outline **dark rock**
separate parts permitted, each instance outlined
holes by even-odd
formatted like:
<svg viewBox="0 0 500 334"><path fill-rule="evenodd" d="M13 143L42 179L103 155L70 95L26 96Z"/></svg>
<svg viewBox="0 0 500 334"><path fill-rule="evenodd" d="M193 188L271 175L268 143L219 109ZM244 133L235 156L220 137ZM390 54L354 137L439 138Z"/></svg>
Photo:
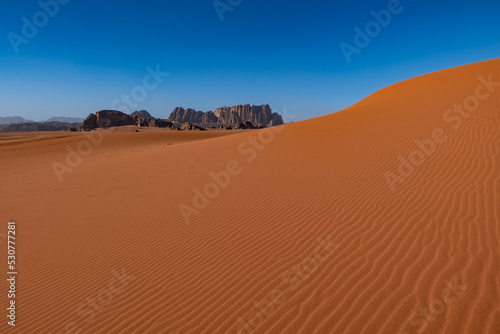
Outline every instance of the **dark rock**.
<svg viewBox="0 0 500 334"><path fill-rule="evenodd" d="M95 114L90 114L84 121L81 126L83 130L87 129L106 128L118 126L134 125L136 121L133 117L122 112L114 110L101 110Z"/></svg>
<svg viewBox="0 0 500 334"><path fill-rule="evenodd" d="M256 129L256 128L253 124L252 122L248 121L247 120L244 124L247 130L248 129Z"/></svg>
<svg viewBox="0 0 500 334"><path fill-rule="evenodd" d="M98 127L97 122L97 116L94 114L92 113L87 116L87 117L83 122L81 128L84 129L94 129Z"/></svg>
<svg viewBox="0 0 500 334"><path fill-rule="evenodd" d="M205 129L197 126L188 122L186 122L179 128L182 130L192 130L203 131L207 129Z"/></svg>
<svg viewBox="0 0 500 334"><path fill-rule="evenodd" d="M154 119L150 120L149 125L151 127L164 128L168 128L177 129L177 128L174 123L173 123L169 121L165 121L158 118L156 119Z"/></svg>
<svg viewBox="0 0 500 334"><path fill-rule="evenodd" d="M244 122L246 123L237 123L235 127L235 129L253 129L262 128L262 126L256 127L254 126L252 122L248 121Z"/></svg>
<svg viewBox="0 0 500 334"><path fill-rule="evenodd" d="M246 129L246 125L243 123L237 123L234 128L235 129Z"/></svg>
<svg viewBox="0 0 500 334"><path fill-rule="evenodd" d="M134 125L134 120L131 116L119 111L113 110L102 110L96 113L97 120L97 124L99 128L105 128L119 126Z"/></svg>
<svg viewBox="0 0 500 334"><path fill-rule="evenodd" d="M149 127L150 121L150 119L145 118L136 116L132 116L134 120L134 124L137 126L142 127Z"/></svg>

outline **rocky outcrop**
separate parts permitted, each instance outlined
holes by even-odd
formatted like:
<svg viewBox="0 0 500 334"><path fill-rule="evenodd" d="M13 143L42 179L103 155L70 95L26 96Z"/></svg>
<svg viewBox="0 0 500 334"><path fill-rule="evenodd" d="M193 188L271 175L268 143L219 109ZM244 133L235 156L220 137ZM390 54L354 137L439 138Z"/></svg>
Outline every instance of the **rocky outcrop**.
<svg viewBox="0 0 500 334"><path fill-rule="evenodd" d="M135 120L135 125L141 127L163 128L169 128L174 130L178 130L178 127L173 123L169 121L165 121L158 118L156 119L148 119L140 117L134 116L133 115L133 119Z"/></svg>
<svg viewBox="0 0 500 334"><path fill-rule="evenodd" d="M248 104L244 105L240 105L231 107L224 107L216 109L215 114L219 120L219 123L226 124L232 124L243 123L249 121L256 125L269 126L272 120L273 114L271 109L269 105L255 106L251 106Z"/></svg>
<svg viewBox="0 0 500 334"><path fill-rule="evenodd" d="M134 122L135 120L135 125L141 127L149 127L150 121L150 119L134 116L133 115Z"/></svg>
<svg viewBox="0 0 500 334"><path fill-rule="evenodd" d="M149 123L149 127L165 128L169 128L174 130L178 130L179 128L173 123L169 121L165 121L160 119L151 119Z"/></svg>
<svg viewBox="0 0 500 334"><path fill-rule="evenodd" d="M135 123L134 118L131 116L122 112L114 110L103 110L96 113L97 120L97 124L99 128L105 128L119 126L134 125Z"/></svg>
<svg viewBox="0 0 500 334"><path fill-rule="evenodd" d="M272 113L271 116L271 118L267 126L271 127L280 125L284 124L284 123L283 119L281 115L277 113Z"/></svg>
<svg viewBox="0 0 500 334"><path fill-rule="evenodd" d="M184 109L180 107L175 108L168 118L169 121L179 124L187 122L205 127L218 126L233 126L239 123L244 123L248 121L257 126L274 126L283 124L283 118L277 113L273 113L269 105L253 106L248 104L229 107L223 107L219 108L214 112L210 111L206 113L192 109Z"/></svg>
<svg viewBox="0 0 500 334"><path fill-rule="evenodd" d="M96 112L96 114L89 114L82 124L80 129L86 130L98 128L105 128L117 126L132 125L134 124L134 120L131 116L116 110L103 110Z"/></svg>
<svg viewBox="0 0 500 334"><path fill-rule="evenodd" d="M83 122L81 126L82 129L94 129L98 127L97 122L97 116L94 114L92 113L87 116L87 117Z"/></svg>
<svg viewBox="0 0 500 334"><path fill-rule="evenodd" d="M183 123L187 122L193 124L202 124L206 125L211 124L217 124L218 119L212 111L205 113L201 111L196 111L190 108L186 109L181 107L177 107L170 115L168 119L169 121L177 123Z"/></svg>
<svg viewBox="0 0 500 334"><path fill-rule="evenodd" d="M244 122L246 123L240 123L236 124L235 129L255 129L259 127L255 127L252 122L248 121Z"/></svg>
<svg viewBox="0 0 500 334"><path fill-rule="evenodd" d="M154 119L154 118L148 111L144 110L139 110L141 111L135 111L129 115L132 116L136 116L141 118L150 119Z"/></svg>
<svg viewBox="0 0 500 334"><path fill-rule="evenodd" d="M178 130L178 127L172 122L154 118L146 111L135 112L133 115L128 115L122 112L113 110L103 110L94 114L90 114L76 130L92 130L98 128L105 128L121 126L132 125L143 127L169 128L174 130ZM139 114L143 115L148 117L140 117Z"/></svg>
<svg viewBox="0 0 500 334"><path fill-rule="evenodd" d="M179 128L182 130L193 130L202 131L207 130L203 128L195 125L188 122L186 122Z"/></svg>

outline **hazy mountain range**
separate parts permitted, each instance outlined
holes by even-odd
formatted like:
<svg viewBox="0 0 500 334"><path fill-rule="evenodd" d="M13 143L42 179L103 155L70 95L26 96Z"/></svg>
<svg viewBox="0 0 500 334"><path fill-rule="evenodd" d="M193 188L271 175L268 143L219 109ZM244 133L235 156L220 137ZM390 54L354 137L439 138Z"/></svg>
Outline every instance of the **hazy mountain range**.
<svg viewBox="0 0 500 334"><path fill-rule="evenodd" d="M17 116L8 116L6 117L0 117L0 125L16 124L23 123L37 123L37 122L30 120L24 119L23 117ZM77 123L81 123L84 119L83 118L71 117L57 116L40 122L40 123L51 122Z"/></svg>
<svg viewBox="0 0 500 334"><path fill-rule="evenodd" d="M71 123L52 121L50 122L27 122L10 124L6 124L0 125L0 132L23 132L46 131L63 131L68 130L73 127L81 123Z"/></svg>
<svg viewBox="0 0 500 334"><path fill-rule="evenodd" d="M24 118L17 116L8 116L6 117L0 117L0 125L3 124L10 124L21 123L32 122L34 121L24 119Z"/></svg>

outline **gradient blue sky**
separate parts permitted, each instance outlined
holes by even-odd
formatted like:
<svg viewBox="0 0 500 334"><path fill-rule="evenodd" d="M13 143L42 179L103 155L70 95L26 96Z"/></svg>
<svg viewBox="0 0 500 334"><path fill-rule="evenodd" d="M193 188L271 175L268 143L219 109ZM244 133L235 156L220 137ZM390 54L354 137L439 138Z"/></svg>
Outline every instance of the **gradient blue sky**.
<svg viewBox="0 0 500 334"><path fill-rule="evenodd" d="M418 0L401 0L402 12L392 17L392 22L358 54L354 54L351 63L347 63L339 46L341 42L353 43L355 26L362 28L371 20L370 11L386 9L388 1L306 1L244 0L220 20L211 0L187 0L165 1L152 0L70 1L27 43L19 46L19 53L15 53L7 36L11 32L21 35L22 17L32 18L41 9L36 0L3 0L1 4L0 25L2 37L0 45L0 116L18 115L36 121L59 115L81 117L102 109L109 109L113 101L142 83L146 67L160 65L161 70L171 75L136 108L147 109L155 116L166 118L176 105L206 111L225 105L269 103L275 111L282 112L285 107L290 120L305 119L341 110L379 89L407 78L450 67L500 57L500 2L496 0L452 1Z"/></svg>

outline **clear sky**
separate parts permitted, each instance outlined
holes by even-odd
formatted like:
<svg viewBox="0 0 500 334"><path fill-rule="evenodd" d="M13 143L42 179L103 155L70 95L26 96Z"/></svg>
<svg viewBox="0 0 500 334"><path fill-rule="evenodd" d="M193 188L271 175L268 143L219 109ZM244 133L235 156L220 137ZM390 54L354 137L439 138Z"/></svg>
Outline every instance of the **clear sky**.
<svg viewBox="0 0 500 334"><path fill-rule="evenodd" d="M398 81L437 70L487 59L498 58L500 54L500 0L445 1L425 0L402 0L397 7L397 0L345 1L219 0L215 9L213 0L100 0L60 0L57 11L52 0L42 0L50 15L40 13L42 8L37 0L1 0L0 28L2 36L0 44L0 116L18 115L35 121L62 115L82 118L93 112L114 107L126 111L145 109L157 117L166 118L176 106L206 111L222 106L240 104L270 104L274 110L282 113L286 109L288 120L300 120L330 113L345 108L377 90ZM169 73L158 86L151 78L143 84L148 67ZM369 23L375 20L370 11L378 11L392 9L390 23L382 14L379 25ZM340 46L343 42L357 48L348 62ZM364 33L368 23L370 41L359 38L355 44L356 26ZM127 103L121 96L133 93Z"/></svg>

